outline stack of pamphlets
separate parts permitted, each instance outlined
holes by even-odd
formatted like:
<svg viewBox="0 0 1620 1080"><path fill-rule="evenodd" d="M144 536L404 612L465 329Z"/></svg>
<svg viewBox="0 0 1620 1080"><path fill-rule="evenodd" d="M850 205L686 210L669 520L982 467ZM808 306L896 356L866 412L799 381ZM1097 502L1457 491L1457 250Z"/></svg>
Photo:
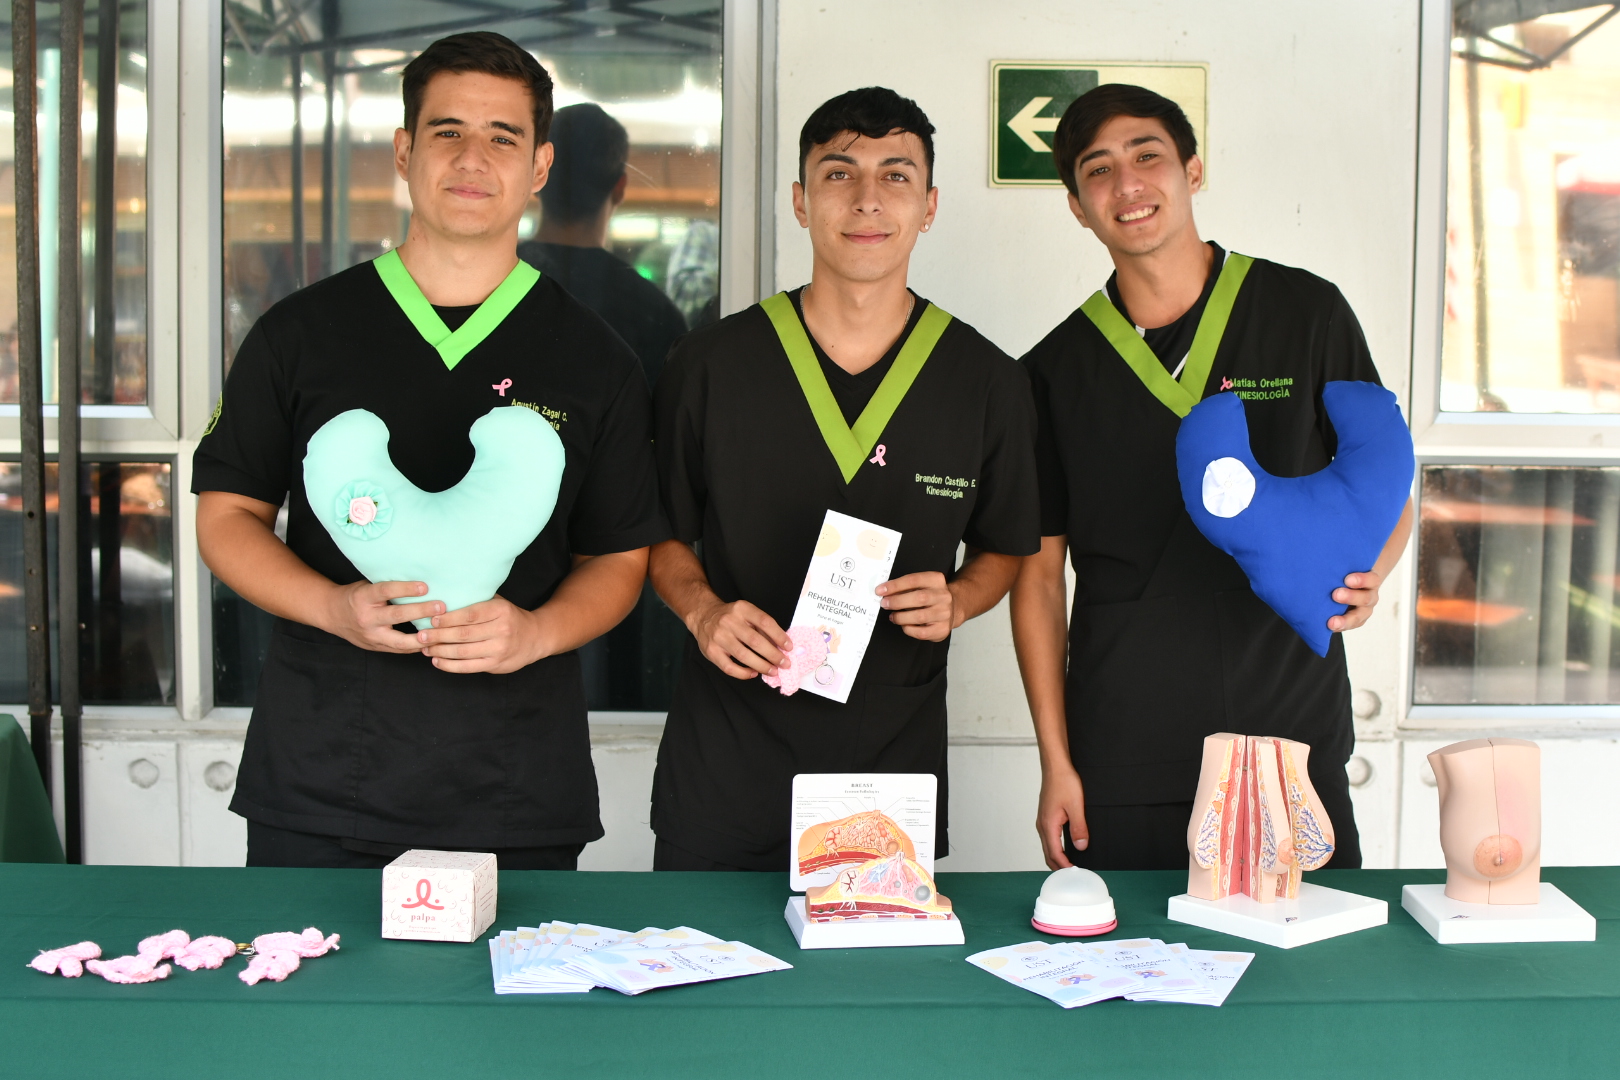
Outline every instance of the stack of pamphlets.
<svg viewBox="0 0 1620 1080"><path fill-rule="evenodd" d="M792 966L738 941L725 941L686 926L672 929L647 928L634 933L586 923L555 922L501 932L489 942L495 993L584 993L599 985L631 996L652 989L788 969Z"/></svg>
<svg viewBox="0 0 1620 1080"><path fill-rule="evenodd" d="M967 962L1069 1009L1120 996L1132 1001L1160 1001L1220 1006L1254 957L1253 953L1188 949L1184 944L1167 944L1158 939L1133 939L1097 942L1067 942L1056 944L1036 941L989 950L967 957Z"/></svg>

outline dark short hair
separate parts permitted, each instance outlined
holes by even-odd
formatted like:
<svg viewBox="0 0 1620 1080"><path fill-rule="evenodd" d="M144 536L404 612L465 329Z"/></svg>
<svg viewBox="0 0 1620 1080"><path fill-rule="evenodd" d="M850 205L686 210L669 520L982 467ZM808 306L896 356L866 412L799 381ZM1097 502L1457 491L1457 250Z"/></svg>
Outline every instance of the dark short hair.
<svg viewBox="0 0 1620 1080"><path fill-rule="evenodd" d="M414 137L426 88L433 76L443 72L458 73L480 72L521 82L529 91L533 104L534 139L536 148L547 141L553 113L552 79L544 68L532 55L505 36L487 30L452 35L435 41L406 66L403 73L404 128Z"/></svg>
<svg viewBox="0 0 1620 1080"><path fill-rule="evenodd" d="M1091 146L1102 127L1117 116L1159 120L1172 138L1180 161L1184 164L1197 153L1197 139L1185 114L1177 103L1151 90L1130 84L1102 84L1075 99L1064 112L1054 136L1053 153L1058 174L1071 194L1078 194L1075 168L1078 157Z"/></svg>
<svg viewBox="0 0 1620 1080"><path fill-rule="evenodd" d="M622 125L595 103L580 103L558 110L553 120L551 134L555 156L547 184L539 194L546 216L561 221L577 221L590 218L600 210L626 171L629 148L628 133Z"/></svg>
<svg viewBox="0 0 1620 1080"><path fill-rule="evenodd" d="M812 147L828 143L842 133L848 132L871 139L879 139L898 132L915 134L921 141L925 151L927 182L931 188L934 159L933 135L936 129L915 101L884 87L868 87L850 91L827 100L811 114L801 130L799 141L799 181L804 183L806 162Z"/></svg>

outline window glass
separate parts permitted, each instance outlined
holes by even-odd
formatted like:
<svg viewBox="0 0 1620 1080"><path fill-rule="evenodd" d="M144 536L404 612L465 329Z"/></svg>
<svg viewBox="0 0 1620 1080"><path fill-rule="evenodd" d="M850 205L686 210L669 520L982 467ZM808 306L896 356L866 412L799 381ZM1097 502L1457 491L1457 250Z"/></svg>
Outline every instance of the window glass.
<svg viewBox="0 0 1620 1080"><path fill-rule="evenodd" d="M1620 412L1620 25L1610 5L1548 14L1524 23L1494 24L1531 9L1565 8L1565 4L1516 5L1460 0L1455 7L1450 85L1445 298L1440 402L1442 410L1538 413Z"/></svg>
<svg viewBox="0 0 1620 1080"><path fill-rule="evenodd" d="M1530 467L1427 465L1422 470L1414 695L1415 704L1539 704L1620 703L1620 612L1615 605L1620 572L1620 467Z"/></svg>
<svg viewBox="0 0 1620 1080"><path fill-rule="evenodd" d="M166 462L83 462L80 480L79 641L84 703L154 705L174 703L174 600L171 465ZM0 702L27 701L26 652L24 622L21 468L15 461L0 461ZM57 464L47 463L45 476L52 652L60 655L60 613L57 607ZM59 700L59 664L52 662L53 700Z"/></svg>
<svg viewBox="0 0 1620 1080"><path fill-rule="evenodd" d="M551 134L557 155L545 195L533 201L520 226L520 254L604 317L636 351L653 382L675 337L718 316L721 4L716 0L616 0L612 5L469 5L463 0L326 0L313 4L225 0L224 99L224 361L227 371L239 345L262 312L297 288L379 255L404 240L410 221L409 191L394 172L392 138L403 117L399 72L432 39L455 31L488 30L502 33L533 53L553 76L558 117ZM686 630L648 590L625 624L581 652L592 709L659 710L666 708ZM268 617L215 584L215 700L221 705L250 705L268 633Z"/></svg>
<svg viewBox="0 0 1620 1080"><path fill-rule="evenodd" d="M147 4L144 0L103 3L86 4L81 114L81 281L83 342L81 346L81 401L86 404L143 405L147 400L146 312L147 306L146 209L146 62ZM60 55L57 3L38 4L38 65L41 328L45 402L58 400L56 364ZM0 252L0 404L18 402L16 236L11 40L8 28L0 47ZM117 51L104 70L100 59L104 34L117 36ZM97 317L111 321L111 334L98 339ZM106 251L109 273L98 274L97 262ZM107 139L97 138L104 125Z"/></svg>

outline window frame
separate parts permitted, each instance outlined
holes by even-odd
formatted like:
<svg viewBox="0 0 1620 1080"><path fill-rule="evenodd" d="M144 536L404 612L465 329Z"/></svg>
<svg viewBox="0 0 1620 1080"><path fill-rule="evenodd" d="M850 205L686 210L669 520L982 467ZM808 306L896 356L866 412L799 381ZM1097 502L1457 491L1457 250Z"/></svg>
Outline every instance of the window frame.
<svg viewBox="0 0 1620 1080"><path fill-rule="evenodd" d="M152 0L147 4L147 145L146 149L147 361L147 402L143 405L80 405L81 440L86 452L121 452L126 444L168 445L180 437L178 389L180 364L172 342L172 310L176 297L174 266L179 199L173 182L176 162L174 125L155 122L177 110L175 87L176 15L174 5ZM0 448L20 447L20 405L0 403ZM46 444L52 454L56 445L58 405L44 406Z"/></svg>
<svg viewBox="0 0 1620 1080"><path fill-rule="evenodd" d="M1620 414L1443 413L1439 407L1445 276L1452 8L1451 0L1421 0L1419 36L1417 144L1412 324L1412 371L1409 413L1418 470L1427 465L1620 466ZM1457 731L1545 729L1551 731L1611 730L1620 724L1620 705L1420 705L1415 703L1417 566L1422 516L1422 484L1417 476L1414 485L1415 526L1401 625L1401 730Z"/></svg>
<svg viewBox="0 0 1620 1080"><path fill-rule="evenodd" d="M1450 0L1422 0L1420 20L1418 141L1412 345L1413 364L1410 420L1420 462L1428 460L1424 454L1451 455L1493 463L1502 454L1526 455L1550 464L1569 464L1580 458L1620 462L1620 413L1601 414L1462 413L1439 410L1444 299L1447 170L1452 7Z"/></svg>

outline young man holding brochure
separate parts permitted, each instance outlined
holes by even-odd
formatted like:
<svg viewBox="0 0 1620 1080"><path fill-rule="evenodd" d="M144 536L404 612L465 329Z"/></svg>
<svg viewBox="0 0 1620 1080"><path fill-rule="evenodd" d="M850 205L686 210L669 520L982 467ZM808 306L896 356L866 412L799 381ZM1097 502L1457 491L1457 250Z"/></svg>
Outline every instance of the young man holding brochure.
<svg viewBox="0 0 1620 1080"><path fill-rule="evenodd" d="M656 590L692 632L660 750L651 811L657 869L780 870L787 868L791 778L805 772L933 773L939 778L937 853L946 849L946 664L951 630L1000 601L1024 556L1039 548L1032 405L1026 376L1000 349L906 288L910 253L935 216L932 126L916 104L884 88L866 88L835 97L813 112L800 136L801 178L792 186L795 215L809 232L814 255L812 282L689 335L673 352L655 394L655 437L663 501L675 538L653 548L649 568ZM844 704L804 689L788 697L760 678L786 668L790 626L829 509L902 534L890 579L875 588L883 609ZM957 570L957 548L965 542L969 555Z"/></svg>

